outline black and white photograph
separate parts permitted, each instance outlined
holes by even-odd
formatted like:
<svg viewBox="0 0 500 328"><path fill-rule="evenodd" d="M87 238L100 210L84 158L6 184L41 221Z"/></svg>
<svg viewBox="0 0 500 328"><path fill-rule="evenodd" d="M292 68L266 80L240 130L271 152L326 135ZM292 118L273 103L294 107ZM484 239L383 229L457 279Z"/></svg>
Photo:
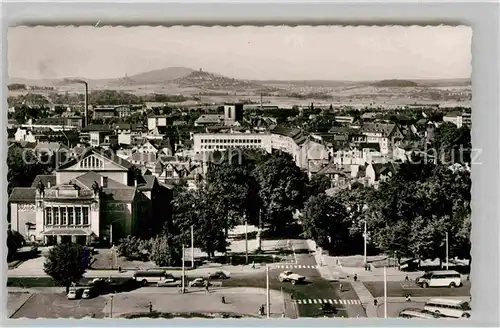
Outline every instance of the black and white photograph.
<svg viewBox="0 0 500 328"><path fill-rule="evenodd" d="M7 314L9 318L137 319L206 319L391 318L408 319L465 320L471 317L471 169L481 152L471 147L472 53L472 29L465 26L205 26L139 27L101 26L18 26L7 29L8 90L7 213Z"/></svg>

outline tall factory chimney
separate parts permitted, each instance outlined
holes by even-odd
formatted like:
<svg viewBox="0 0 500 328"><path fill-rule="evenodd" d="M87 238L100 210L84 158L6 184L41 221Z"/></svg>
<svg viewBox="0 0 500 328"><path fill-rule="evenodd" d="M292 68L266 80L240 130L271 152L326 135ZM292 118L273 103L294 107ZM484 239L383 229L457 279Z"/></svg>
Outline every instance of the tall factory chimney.
<svg viewBox="0 0 500 328"><path fill-rule="evenodd" d="M85 128L88 124L88 84L87 82L83 82L85 86L84 106L84 126Z"/></svg>
<svg viewBox="0 0 500 328"><path fill-rule="evenodd" d="M260 97L260 109L262 112L263 106L263 95L261 92Z"/></svg>

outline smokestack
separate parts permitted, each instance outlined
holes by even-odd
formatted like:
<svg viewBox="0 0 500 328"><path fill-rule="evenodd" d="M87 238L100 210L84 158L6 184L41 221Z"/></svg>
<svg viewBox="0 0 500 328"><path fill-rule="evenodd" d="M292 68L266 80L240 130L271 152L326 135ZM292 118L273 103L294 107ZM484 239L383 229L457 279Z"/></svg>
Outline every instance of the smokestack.
<svg viewBox="0 0 500 328"><path fill-rule="evenodd" d="M84 82L83 80L83 82L85 86L84 106L84 126L85 128L88 124L88 86L87 82Z"/></svg>
<svg viewBox="0 0 500 328"><path fill-rule="evenodd" d="M263 106L263 96L261 92L260 97L260 109L262 112Z"/></svg>

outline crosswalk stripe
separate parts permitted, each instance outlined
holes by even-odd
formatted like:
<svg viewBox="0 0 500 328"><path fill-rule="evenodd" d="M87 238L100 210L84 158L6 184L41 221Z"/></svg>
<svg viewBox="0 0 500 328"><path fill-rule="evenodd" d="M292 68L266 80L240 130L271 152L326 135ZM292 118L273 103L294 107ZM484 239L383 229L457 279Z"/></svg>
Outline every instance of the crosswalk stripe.
<svg viewBox="0 0 500 328"><path fill-rule="evenodd" d="M362 304L360 300L350 299L301 299L297 300L292 300L298 304L328 304L326 303L334 304L351 305Z"/></svg>

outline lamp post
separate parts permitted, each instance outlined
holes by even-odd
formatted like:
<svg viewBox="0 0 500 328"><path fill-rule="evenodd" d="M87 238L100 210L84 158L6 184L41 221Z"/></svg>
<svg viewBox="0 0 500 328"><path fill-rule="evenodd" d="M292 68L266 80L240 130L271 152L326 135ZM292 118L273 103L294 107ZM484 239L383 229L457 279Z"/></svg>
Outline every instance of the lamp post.
<svg viewBox="0 0 500 328"><path fill-rule="evenodd" d="M192 262L191 263L191 267L194 268L194 236L194 227L195 226L191 225L191 258Z"/></svg>
<svg viewBox="0 0 500 328"><path fill-rule="evenodd" d="M246 264L248 264L248 229L247 222L245 219L245 254Z"/></svg>
<svg viewBox="0 0 500 328"><path fill-rule="evenodd" d="M445 239L446 255L446 270L450 269L449 268L449 247L448 232L446 232L445 235Z"/></svg>
<svg viewBox="0 0 500 328"><path fill-rule="evenodd" d="M114 295L111 295L110 300L110 318L112 318L113 314L113 303Z"/></svg>
<svg viewBox="0 0 500 328"><path fill-rule="evenodd" d="M182 248L182 293L186 292L185 291L185 258L184 253L185 247L183 243Z"/></svg>
<svg viewBox="0 0 500 328"><path fill-rule="evenodd" d="M361 220L364 224L364 230L363 234L364 244L364 264L366 267L367 261L367 241L368 235L367 228L367 224L366 220Z"/></svg>

